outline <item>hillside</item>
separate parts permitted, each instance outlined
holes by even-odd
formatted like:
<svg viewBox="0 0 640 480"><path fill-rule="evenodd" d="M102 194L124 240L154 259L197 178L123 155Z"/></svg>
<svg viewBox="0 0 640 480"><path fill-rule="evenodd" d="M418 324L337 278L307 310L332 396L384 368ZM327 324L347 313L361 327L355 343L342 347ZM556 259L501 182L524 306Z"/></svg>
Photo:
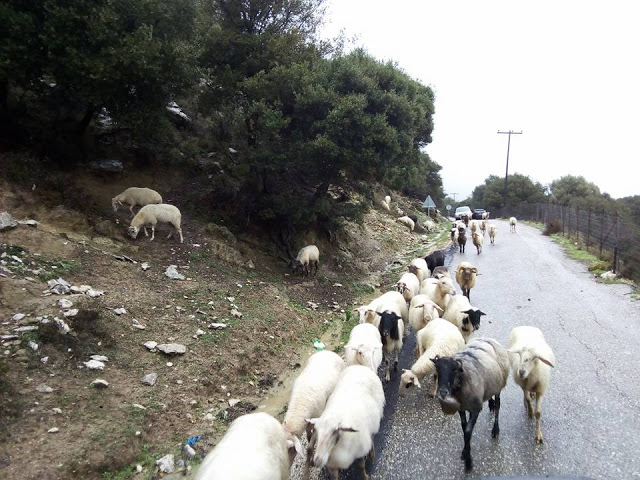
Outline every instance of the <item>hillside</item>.
<svg viewBox="0 0 640 480"><path fill-rule="evenodd" d="M424 255L439 240L446 239L444 222L431 234L411 233L395 221L396 215L373 208L361 224L350 224L330 242L309 234L303 241L320 246L322 263L317 278L306 279L290 274L269 241L255 232L235 236L226 226L199 222L193 217L183 216L184 245L166 237L167 227L159 227L154 243L141 236L135 241L125 237L129 211L112 212L109 199L129 185L141 182L169 192L168 201L178 205L181 177L142 172L108 182L87 172L72 172L76 198L85 199L78 209L54 204L59 192L45 192L0 184L0 209L19 219L36 219L37 226L21 225L0 233L0 306L2 354L0 358L0 433L0 478L87 479L133 477L137 463L145 470L135 478L150 478L157 459L170 452L179 458L180 447L189 436L204 435L194 446L199 453L208 451L233 418L265 404L274 415L282 412L287 400L282 388L313 350L312 339L320 338L337 350L350 324L348 312L366 295L390 288L407 256ZM51 292L46 281L60 278L79 288L84 285L105 293L93 298L84 293L58 295ZM187 353L170 356L143 346L147 342L184 345ZM420 213L418 204L395 195L393 204L408 212ZM102 355L103 370L91 370L85 364L92 355ZM169 265L176 265L184 280L169 279L164 273ZM56 317L65 321L72 330L64 335L54 321ZM154 373L158 376L153 386L142 384L142 377ZM98 378L110 384L104 390L91 385ZM218 322L227 325L222 329L211 328ZM63 314L77 308L75 317Z"/></svg>

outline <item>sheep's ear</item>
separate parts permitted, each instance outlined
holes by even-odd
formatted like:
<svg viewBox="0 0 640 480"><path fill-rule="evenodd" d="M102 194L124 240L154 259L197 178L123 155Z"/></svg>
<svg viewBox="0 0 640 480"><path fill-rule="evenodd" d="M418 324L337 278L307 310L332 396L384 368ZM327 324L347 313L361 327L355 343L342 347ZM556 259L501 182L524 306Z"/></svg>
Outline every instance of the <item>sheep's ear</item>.
<svg viewBox="0 0 640 480"><path fill-rule="evenodd" d="M336 430L343 432L348 432L357 433L358 431L351 427L338 427L338 429Z"/></svg>
<svg viewBox="0 0 640 480"><path fill-rule="evenodd" d="M430 361L432 361L434 363L440 358L439 355L435 355L435 357L431 358L430 357Z"/></svg>
<svg viewBox="0 0 640 480"><path fill-rule="evenodd" d="M546 364L553 368L555 368L553 364L549 361L542 357L538 356L536 358Z"/></svg>
<svg viewBox="0 0 640 480"><path fill-rule="evenodd" d="M487 315L483 312L479 310L478 309L478 313L480 316L484 316Z"/></svg>
<svg viewBox="0 0 640 480"><path fill-rule="evenodd" d="M405 373L411 370L406 369L402 369L402 372Z"/></svg>
<svg viewBox="0 0 640 480"><path fill-rule="evenodd" d="M305 420L308 424L315 425L317 423L318 419L319 418L315 418L311 419L305 419Z"/></svg>
<svg viewBox="0 0 640 480"><path fill-rule="evenodd" d="M511 349L507 349L508 354L509 353L516 354L521 354L523 350L521 349L517 350Z"/></svg>
<svg viewBox="0 0 640 480"><path fill-rule="evenodd" d="M472 272L477 274L478 273L478 269L474 267L473 269L472 267Z"/></svg>
<svg viewBox="0 0 640 480"><path fill-rule="evenodd" d="M444 310L436 304L434 302L434 307L441 312L444 312Z"/></svg>

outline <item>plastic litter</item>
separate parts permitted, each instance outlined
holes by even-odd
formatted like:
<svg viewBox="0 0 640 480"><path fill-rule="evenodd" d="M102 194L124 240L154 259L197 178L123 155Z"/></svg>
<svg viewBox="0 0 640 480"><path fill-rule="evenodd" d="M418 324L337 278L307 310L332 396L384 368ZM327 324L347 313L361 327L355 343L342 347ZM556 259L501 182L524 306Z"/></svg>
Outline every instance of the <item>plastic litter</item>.
<svg viewBox="0 0 640 480"><path fill-rule="evenodd" d="M321 350L325 350L326 349L326 345L324 343L317 339L314 339L312 340L314 348L319 351Z"/></svg>

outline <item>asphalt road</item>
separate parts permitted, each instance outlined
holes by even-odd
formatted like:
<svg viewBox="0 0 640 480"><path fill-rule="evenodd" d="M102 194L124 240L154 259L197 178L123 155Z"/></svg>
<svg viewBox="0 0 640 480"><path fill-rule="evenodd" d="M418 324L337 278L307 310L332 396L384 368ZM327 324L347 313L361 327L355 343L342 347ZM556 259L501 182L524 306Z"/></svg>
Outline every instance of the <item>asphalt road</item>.
<svg viewBox="0 0 640 480"><path fill-rule="evenodd" d="M498 227L496 246L490 245L487 235L483 253L478 256L470 241L464 255L450 250L447 261L452 271L462 259L474 263L481 273L471 294L472 304L487 313L476 336L493 337L506 347L511 328L521 325L533 325L542 330L556 357L556 365L542 409L544 445L535 445L535 421L526 417L521 391L511 378L502 394L499 439L491 439L492 418L486 405L476 425L471 444L475 470L466 475L460 456L463 438L458 415L444 416L437 401L427 396L428 385L403 397L397 397L398 374L386 388L387 405L380 434L375 439L377 454L375 462L367 467L373 479L463 479L512 475L561 475L605 479L640 478L640 365L638 349L640 345L640 304L630 298L630 286L597 284L583 264L567 258L559 246L532 227L518 225L518 233L511 234L507 222L493 221ZM409 369L415 342L412 336L406 341L400 366ZM358 473L352 469L341 474L341 478L359 478Z"/></svg>

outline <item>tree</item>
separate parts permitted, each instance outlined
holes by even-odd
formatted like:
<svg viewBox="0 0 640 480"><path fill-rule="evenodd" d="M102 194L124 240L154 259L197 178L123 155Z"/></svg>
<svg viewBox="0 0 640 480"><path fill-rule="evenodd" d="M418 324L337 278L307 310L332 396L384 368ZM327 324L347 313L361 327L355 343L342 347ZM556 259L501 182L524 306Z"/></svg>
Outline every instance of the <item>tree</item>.
<svg viewBox="0 0 640 480"><path fill-rule="evenodd" d="M532 203L541 202L546 200L546 188L538 182L534 182L527 176L516 173L509 176L508 205L515 206L524 203ZM479 185L473 190L471 200L474 205L480 205L487 210L498 210L504 206L504 178L494 175L490 175L485 181L485 185Z"/></svg>

